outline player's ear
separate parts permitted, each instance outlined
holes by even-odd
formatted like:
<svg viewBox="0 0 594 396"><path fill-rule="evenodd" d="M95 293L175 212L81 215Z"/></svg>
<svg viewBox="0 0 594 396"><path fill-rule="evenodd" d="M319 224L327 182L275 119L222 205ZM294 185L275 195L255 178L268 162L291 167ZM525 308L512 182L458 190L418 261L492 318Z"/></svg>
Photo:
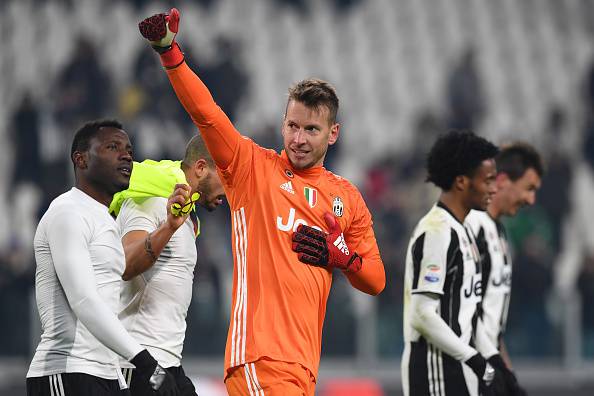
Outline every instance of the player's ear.
<svg viewBox="0 0 594 396"><path fill-rule="evenodd" d="M338 123L334 123L330 128L330 130L328 144L331 145L335 144L338 139L340 132L340 124Z"/></svg>
<svg viewBox="0 0 594 396"><path fill-rule="evenodd" d="M459 175L454 179L453 188L459 191L463 191L467 190L468 186L470 183L470 178L467 176L463 175Z"/></svg>
<svg viewBox="0 0 594 396"><path fill-rule="evenodd" d="M202 158L195 162L193 166L194 172L198 180L200 180L205 177L208 173L208 164L206 160Z"/></svg>
<svg viewBox="0 0 594 396"><path fill-rule="evenodd" d="M82 169L86 169L88 167L87 162L87 152L75 151L72 155L72 160L76 168Z"/></svg>
<svg viewBox="0 0 594 396"><path fill-rule="evenodd" d="M506 173L498 173L496 177L496 186L498 190L499 190L507 185L512 181Z"/></svg>

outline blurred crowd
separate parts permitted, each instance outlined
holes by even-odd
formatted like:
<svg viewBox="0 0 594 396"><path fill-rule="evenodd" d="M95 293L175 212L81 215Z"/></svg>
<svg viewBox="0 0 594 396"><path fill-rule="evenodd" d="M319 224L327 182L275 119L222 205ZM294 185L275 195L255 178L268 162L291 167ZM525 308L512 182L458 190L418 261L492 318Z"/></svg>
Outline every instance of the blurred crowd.
<svg viewBox="0 0 594 396"><path fill-rule="evenodd" d="M117 82L99 59L98 47L106 44L88 35L73 36L77 45L50 84L51 107L32 92L23 92L7 117L6 129L9 139L4 150L12 155L9 189L2 191L7 223L0 232L0 320L11 325L0 326L0 349L3 355L29 355L37 333L32 305L35 267L31 243L37 222L53 198L71 187L73 171L68 152L73 133L84 121L113 115L122 121L133 142L135 160L181 158L186 141L197 131L176 98L151 48L146 46L126 55L133 58L129 80ZM583 302L577 324L582 327L584 356L594 357L594 305L586 303L594 300L594 216L591 201L594 192L594 62L580 79L579 101L552 103L533 142L546 162L546 173L535 206L506 221L514 255L513 291L506 343L513 356L558 358L562 355L563 302ZM490 112L480 65L481 48L468 45L447 72L446 96L440 106L428 106L417 111L408 150L389 150L367 162L357 183L373 215L375 231L386 268L388 283L375 305L377 351L382 358L399 358L402 348L402 321L404 257L413 226L435 201L438 192L425 182L424 160L429 147L440 133L450 129L470 129L481 135L486 114ZM188 320L187 355L220 355L224 349L228 316L232 267L228 211L200 214L202 223L194 297ZM186 55L223 109L233 121L252 90L259 90L237 54L242 52L241 41L221 35L217 38L214 53L206 57L187 48ZM340 275L336 277L329 303L324 336L324 356L347 356L355 354L360 306ZM265 120L255 130L242 131L264 146L281 149L280 122ZM340 174L340 160L345 154L341 144L330 148L327 167ZM357 8L362 1L335 0L332 5L344 13ZM307 15L308 1L274 0ZM567 145L569 125L579 125L579 144ZM136 0L133 7L144 9L146 1ZM197 2L207 10L215 0ZM575 105L584 109L576 120ZM517 131L508 131L505 136L515 136ZM343 141L353 136L345 133Z"/></svg>

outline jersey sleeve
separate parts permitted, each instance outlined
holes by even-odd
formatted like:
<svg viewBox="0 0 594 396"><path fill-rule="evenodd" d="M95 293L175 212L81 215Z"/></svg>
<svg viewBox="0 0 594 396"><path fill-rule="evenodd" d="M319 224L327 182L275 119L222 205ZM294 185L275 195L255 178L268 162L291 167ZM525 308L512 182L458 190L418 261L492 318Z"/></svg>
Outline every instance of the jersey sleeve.
<svg viewBox="0 0 594 396"><path fill-rule="evenodd" d="M199 130L214 161L219 168L225 170L234 158L241 136L226 115L215 102L209 90L195 73L194 73L184 61L180 66L167 70L168 77L179 100Z"/></svg>
<svg viewBox="0 0 594 396"><path fill-rule="evenodd" d="M473 348L461 340L441 317L438 312L440 301L436 296L417 294L411 296L412 326L430 342L444 352L459 361L465 361L477 353Z"/></svg>
<svg viewBox="0 0 594 396"><path fill-rule="evenodd" d="M489 333L488 329L485 325L481 318L478 318L477 321L474 336L474 341L476 348L485 358L489 358L495 354L499 353L498 349L498 345L494 345L491 340L493 339L497 339L497 337L492 337Z"/></svg>
<svg viewBox="0 0 594 396"><path fill-rule="evenodd" d="M248 138L239 133L226 115L215 102L209 90L196 74L195 74L184 61L180 66L167 70L169 79L179 100L199 130L212 157L215 162L226 188L232 188L239 184L245 184L250 176L255 163L260 155L270 155L269 151L262 148Z"/></svg>
<svg viewBox="0 0 594 396"><path fill-rule="evenodd" d="M378 294L385 288L385 271L383 262L381 258L373 228L372 216L359 192L357 190L357 201L355 214L353 220L348 228L344 233L346 242L350 249L362 257L363 265L360 271L354 274L346 274L352 285L361 290L370 294Z"/></svg>
<svg viewBox="0 0 594 396"><path fill-rule="evenodd" d="M413 271L413 278L412 293L433 293L442 295L447 271L448 253L451 240L451 231L444 227L437 227L426 230L417 237L411 248Z"/></svg>
<svg viewBox="0 0 594 396"><path fill-rule="evenodd" d="M123 357L130 360L143 349L126 331L114 312L107 305L99 295L89 251L91 232L87 223L81 217L69 212L58 212L53 218L47 229L48 241L56 273L71 308L83 325L90 331L92 335L109 348Z"/></svg>
<svg viewBox="0 0 594 396"><path fill-rule="evenodd" d="M123 236L132 231L145 231L150 233L158 228L162 222L166 221L166 202L165 198L155 197L154 198L126 199L123 203L117 218L117 223Z"/></svg>
<svg viewBox="0 0 594 396"><path fill-rule="evenodd" d="M272 157L273 151L264 149L247 137L242 136L238 144L234 155L230 162L226 168L219 168L219 173L223 182L227 188L233 189L239 185L245 188L253 182L252 178L257 171L269 171L272 167L263 166L266 159ZM264 175L258 175L261 177Z"/></svg>

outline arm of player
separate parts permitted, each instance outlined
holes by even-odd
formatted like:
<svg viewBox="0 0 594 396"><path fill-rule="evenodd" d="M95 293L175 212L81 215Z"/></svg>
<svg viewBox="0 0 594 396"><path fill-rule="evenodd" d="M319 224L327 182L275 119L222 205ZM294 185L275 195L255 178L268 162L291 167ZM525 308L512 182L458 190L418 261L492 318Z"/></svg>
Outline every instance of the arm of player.
<svg viewBox="0 0 594 396"><path fill-rule="evenodd" d="M49 244L57 276L64 291L69 304L75 315L94 337L111 350L133 363L141 380L148 382L157 395L177 395L175 380L169 372L161 367L145 348L135 341L125 329L115 314L106 304L98 293L86 236L80 231L84 229L83 220L71 213L64 213L55 217L48 231Z"/></svg>
<svg viewBox="0 0 594 396"><path fill-rule="evenodd" d="M478 318L476 324L474 339L477 350L487 359L499 353L497 346L493 344L487 332L486 326L484 324L481 318Z"/></svg>
<svg viewBox="0 0 594 396"><path fill-rule="evenodd" d="M363 256L350 248L338 222L332 213L326 212L323 217L329 232L324 232L305 225L300 225L292 236L292 250L298 253L298 259L307 264L325 267L330 269L335 268L342 270L354 287L366 293L373 295L379 294L385 286L385 274L382 262L376 245L376 256L367 253Z"/></svg>
<svg viewBox="0 0 594 396"><path fill-rule="evenodd" d="M477 353L477 351L462 341L437 313L439 308L440 301L438 295L427 293L415 293L411 295L410 307L412 314L411 321L411 325L430 342L444 352L451 356L455 359L462 362L467 360Z"/></svg>
<svg viewBox="0 0 594 396"><path fill-rule="evenodd" d="M440 300L438 295L431 293L415 293L411 295L410 308L412 313L411 324L420 334L432 344L455 359L467 364L484 383L488 386L494 378L495 372L491 366L480 353L462 341L437 313L439 308Z"/></svg>
<svg viewBox="0 0 594 396"><path fill-rule="evenodd" d="M183 225L189 214L176 216L171 213L171 205L176 203L182 206L187 202L190 196L191 188L185 184L176 184L174 190L167 203L167 220L150 233L144 230L135 230L127 232L122 239L126 260L126 267L122 277L123 280L127 281L144 272L153 266L162 251L178 228Z"/></svg>
<svg viewBox="0 0 594 396"><path fill-rule="evenodd" d="M359 192L357 190L357 204L354 218L350 226L345 232L345 238L349 246L361 256L363 263L360 271L355 273L344 272L351 285L357 289L368 294L375 295L379 294L384 288L386 282L384 265L382 261L373 228L372 216Z"/></svg>
<svg viewBox="0 0 594 396"><path fill-rule="evenodd" d="M208 89L200 79L188 66L184 60L184 56L174 39L179 27L179 12L173 8L169 14L157 14L142 21L139 26L142 35L150 41L160 54L162 63L167 70L167 74L177 96L183 106L201 133L209 151L217 166L222 169L226 169L231 164L241 136L226 115L215 102Z"/></svg>
<svg viewBox="0 0 594 396"><path fill-rule="evenodd" d="M386 282L384 265L379 253L379 249L376 242L372 228L370 226L369 232L359 246L357 252L360 254L363 264L360 271L353 273L347 272L343 272L353 287L365 293L372 295L377 295L383 291ZM369 246L369 249L363 249L363 246Z"/></svg>
<svg viewBox="0 0 594 396"><path fill-rule="evenodd" d="M127 359L130 360L143 350L139 343L134 340L124 328L114 312L110 309L99 295L93 270L87 241L81 230L84 226L82 219L70 213L55 216L48 232L49 244L57 276L73 311L77 317L96 338L110 349Z"/></svg>

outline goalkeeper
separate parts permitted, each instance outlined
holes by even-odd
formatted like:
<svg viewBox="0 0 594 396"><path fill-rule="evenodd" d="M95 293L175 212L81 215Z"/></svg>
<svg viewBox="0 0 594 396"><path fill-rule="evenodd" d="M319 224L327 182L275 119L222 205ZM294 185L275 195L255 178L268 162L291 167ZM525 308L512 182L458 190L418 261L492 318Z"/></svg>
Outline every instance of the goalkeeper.
<svg viewBox="0 0 594 396"><path fill-rule="evenodd" d="M385 272L373 232L371 216L359 192L350 182L324 169L323 164L328 147L337 142L341 126L337 123L338 99L334 89L329 83L315 79L304 80L291 87L281 130L285 147L281 154L261 147L239 133L213 99L207 88L185 63L184 56L174 38L179 26L179 13L174 8L169 15L161 14L148 18L140 23L140 30L160 55L162 63L177 95L199 130L222 178L232 217L232 245L234 257L234 279L231 315L225 358L225 383L229 395L313 395L317 379L323 322L334 270L339 270L355 288L372 295L380 294L385 284Z"/></svg>
<svg viewBox="0 0 594 396"><path fill-rule="evenodd" d="M213 161L199 135L193 137L188 144L183 161L146 161L134 164L129 188L115 195L110 210L116 214L126 258L126 268L122 276L124 280L120 299L122 310L119 316L124 326L133 337L154 356L161 366L166 368L174 376L180 395L196 395L195 387L185 373L180 363L185 336L187 311L192 298L194 268L197 260L196 239L200 231L195 203L210 212L222 203L224 192ZM130 363L122 361L123 373L133 396L150 394L150 390ZM168 197L171 192L184 199L187 205L173 207L168 212Z"/></svg>

